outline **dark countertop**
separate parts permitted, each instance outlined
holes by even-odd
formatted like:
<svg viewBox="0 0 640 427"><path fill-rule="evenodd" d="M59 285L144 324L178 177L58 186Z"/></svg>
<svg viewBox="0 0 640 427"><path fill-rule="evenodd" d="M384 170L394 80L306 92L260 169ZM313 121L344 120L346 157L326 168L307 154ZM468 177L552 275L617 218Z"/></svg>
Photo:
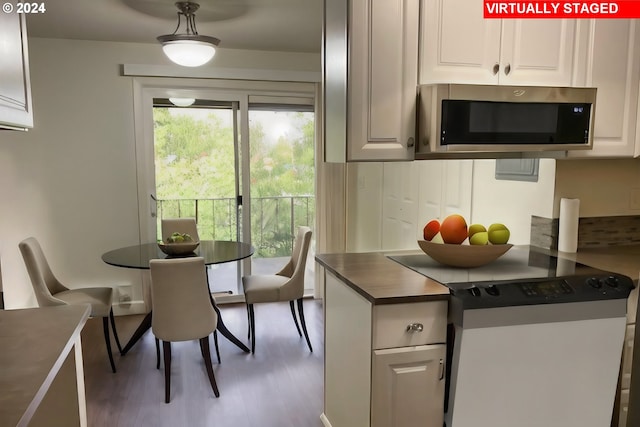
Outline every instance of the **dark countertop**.
<svg viewBox="0 0 640 427"><path fill-rule="evenodd" d="M62 306L14 310L0 310L0 345L2 349L0 356L0 391L0 424L10 426L27 425L33 417L68 355L72 351L90 313L90 305Z"/></svg>
<svg viewBox="0 0 640 427"><path fill-rule="evenodd" d="M334 274L349 286L373 304L389 304L441 300L446 300L449 296L449 289L435 281L425 277L389 259L383 253L336 253L332 254L318 254L315 258L318 263Z"/></svg>
<svg viewBox="0 0 640 427"><path fill-rule="evenodd" d="M619 245L613 246L586 248L579 249L577 253L554 252L557 256L574 260L581 263L592 267L614 272L628 276L637 284L640 277L640 245Z"/></svg>
<svg viewBox="0 0 640 427"><path fill-rule="evenodd" d="M449 292L448 288L387 258L388 253L346 253L318 254L315 259L318 263L337 276L358 293L374 304L382 304L439 300L448 299ZM566 253L549 250L549 254L576 261L591 267L614 272L628 276L637 284L640 276L640 245L626 245L581 249L576 253Z"/></svg>

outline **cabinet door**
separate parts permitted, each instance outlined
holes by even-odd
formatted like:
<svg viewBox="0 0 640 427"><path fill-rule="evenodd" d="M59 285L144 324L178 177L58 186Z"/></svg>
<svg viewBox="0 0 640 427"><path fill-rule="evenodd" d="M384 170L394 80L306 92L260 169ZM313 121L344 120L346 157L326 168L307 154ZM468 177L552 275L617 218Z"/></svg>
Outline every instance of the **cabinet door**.
<svg viewBox="0 0 640 427"><path fill-rule="evenodd" d="M33 115L31 101L27 39L25 15L14 13L1 13L0 19L0 128L17 128L21 129L33 127Z"/></svg>
<svg viewBox="0 0 640 427"><path fill-rule="evenodd" d="M373 352L373 366L371 416L371 427L443 427L444 400L445 344L377 350Z"/></svg>
<svg viewBox="0 0 640 427"><path fill-rule="evenodd" d="M419 10L419 0L352 0L349 27L348 96L348 143L347 160L412 160L414 155L415 127L415 113L417 78Z"/></svg>
<svg viewBox="0 0 640 427"><path fill-rule="evenodd" d="M499 82L508 85L535 85L570 86L572 82L576 21L568 19L504 19L502 26L502 36L501 40Z"/></svg>
<svg viewBox="0 0 640 427"><path fill-rule="evenodd" d="M427 0L423 3L422 14L421 41L420 56L421 60L419 80L421 84L438 83L476 83L497 84L500 55L501 20L483 18L483 2L479 0Z"/></svg>
<svg viewBox="0 0 640 427"><path fill-rule="evenodd" d="M637 20L613 19L609 20L599 19L591 21L588 27L586 77L586 86L597 87L593 143L593 149L589 151L569 151L569 157L633 157L637 137L635 131L638 109L638 84L640 80L640 33Z"/></svg>

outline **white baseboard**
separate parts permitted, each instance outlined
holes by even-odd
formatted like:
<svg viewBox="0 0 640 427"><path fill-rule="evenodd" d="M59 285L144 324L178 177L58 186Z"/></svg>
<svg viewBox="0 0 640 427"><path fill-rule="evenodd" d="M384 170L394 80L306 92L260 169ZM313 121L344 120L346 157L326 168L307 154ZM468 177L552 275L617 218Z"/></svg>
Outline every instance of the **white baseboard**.
<svg viewBox="0 0 640 427"><path fill-rule="evenodd" d="M325 427L332 427L331 423L329 421L324 413L322 413L320 417L320 419L322 423Z"/></svg>

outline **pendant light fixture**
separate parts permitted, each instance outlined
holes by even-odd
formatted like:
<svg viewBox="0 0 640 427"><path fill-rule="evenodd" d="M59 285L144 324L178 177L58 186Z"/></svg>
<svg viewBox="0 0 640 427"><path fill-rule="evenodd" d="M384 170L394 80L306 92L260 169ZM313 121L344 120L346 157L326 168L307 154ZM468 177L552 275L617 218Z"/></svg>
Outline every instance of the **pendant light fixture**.
<svg viewBox="0 0 640 427"><path fill-rule="evenodd" d="M199 8L199 4L187 1L185 2L176 2L175 5L178 9L178 24L173 34L159 36L157 39L163 46L163 50L167 57L175 63L183 66L192 67L200 66L210 61L215 54L217 45L219 44L220 40L214 37L199 35L196 28L195 19L195 13ZM178 33L183 16L185 20L186 32L182 33Z"/></svg>

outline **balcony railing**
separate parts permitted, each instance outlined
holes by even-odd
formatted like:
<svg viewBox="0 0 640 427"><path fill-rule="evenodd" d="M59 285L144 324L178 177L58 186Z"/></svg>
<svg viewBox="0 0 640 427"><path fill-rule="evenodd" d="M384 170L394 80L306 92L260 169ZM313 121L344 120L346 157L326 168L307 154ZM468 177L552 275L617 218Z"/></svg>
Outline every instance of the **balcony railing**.
<svg viewBox="0 0 640 427"><path fill-rule="evenodd" d="M256 251L253 257L271 257L290 256L296 227L303 224L313 228L315 216L315 197L308 195L298 195L296 196L261 197L251 198L251 227L252 243ZM236 229L241 231L242 221L238 229L238 219L242 214L242 205L240 205L238 215L236 215L236 198L207 198L205 199L158 199L157 203L158 219L158 236L160 236L160 219L167 218L195 217L198 225L198 232L201 240L233 240L237 239Z"/></svg>

